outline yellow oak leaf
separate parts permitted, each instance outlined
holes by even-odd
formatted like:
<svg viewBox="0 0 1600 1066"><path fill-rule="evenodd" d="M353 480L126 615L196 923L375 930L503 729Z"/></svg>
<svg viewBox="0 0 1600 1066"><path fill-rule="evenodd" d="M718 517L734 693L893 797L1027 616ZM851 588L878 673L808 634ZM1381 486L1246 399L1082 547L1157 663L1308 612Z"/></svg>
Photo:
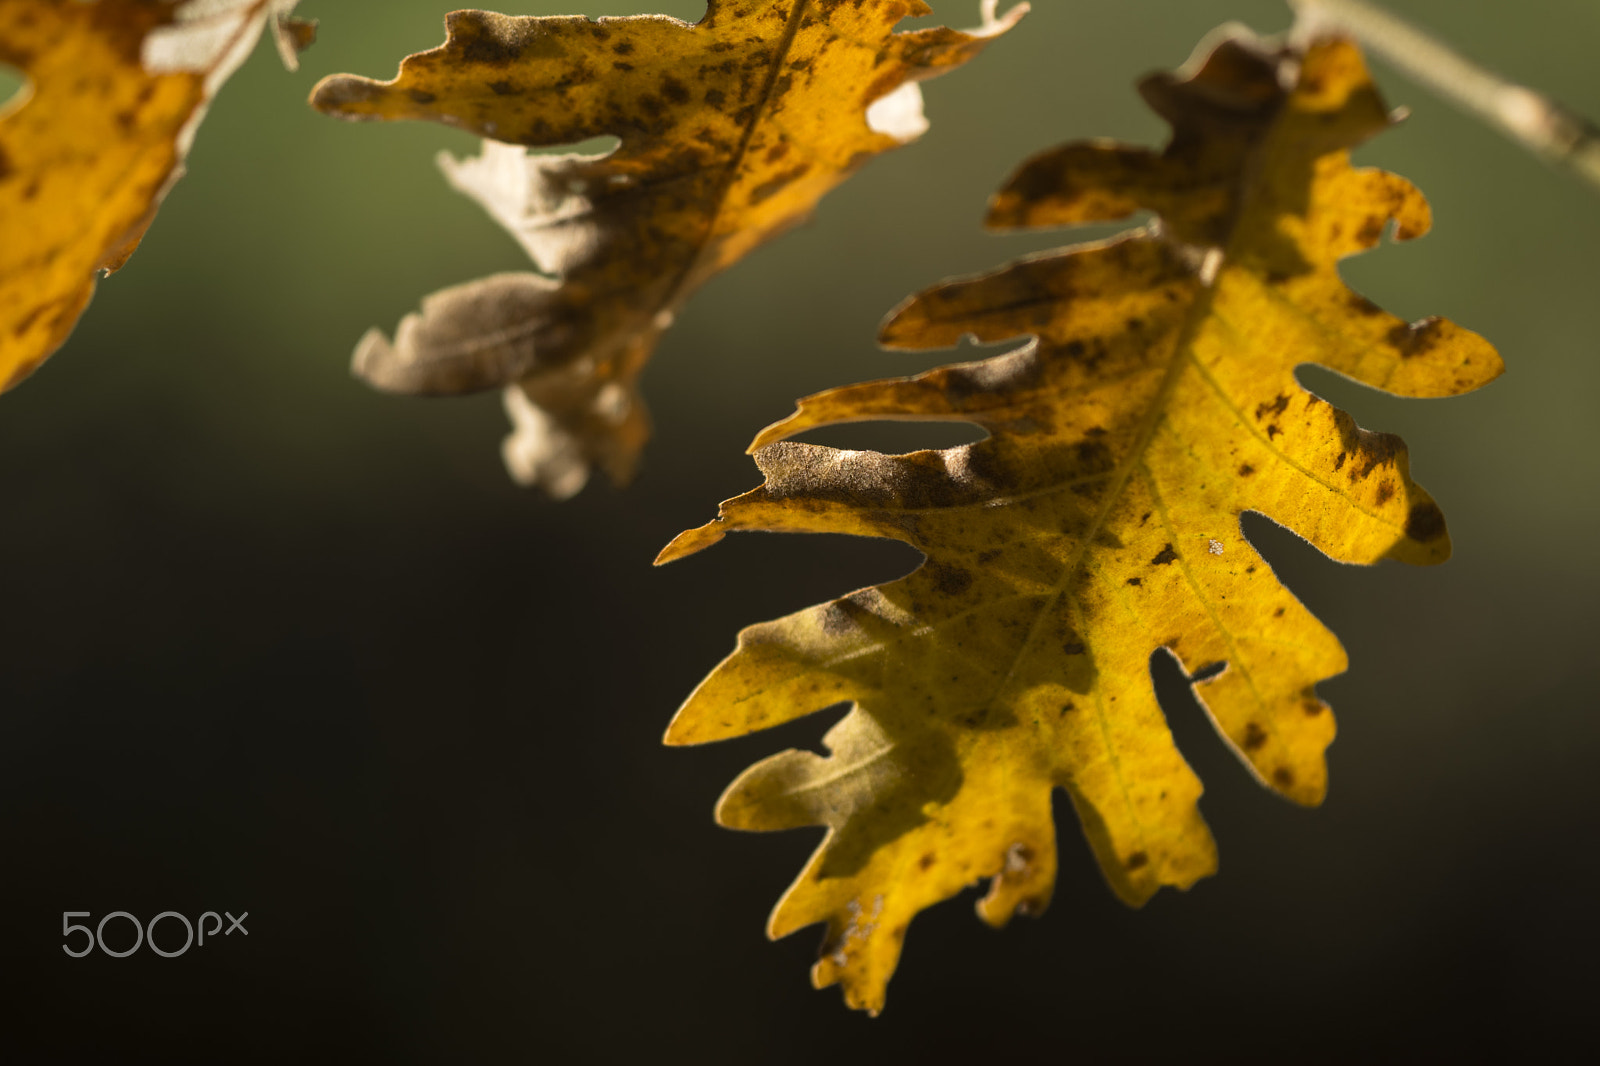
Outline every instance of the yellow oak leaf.
<svg viewBox="0 0 1600 1066"><path fill-rule="evenodd" d="M64 342L93 294L96 277L118 270L135 250L169 189L182 175L183 161L211 97L249 54L269 19L281 54L289 68L312 38L311 24L290 17L293 0L0 0L0 61L17 66L28 79L26 88L0 114L0 391L19 383Z"/></svg>
<svg viewBox="0 0 1600 1066"><path fill-rule="evenodd" d="M448 179L510 230L543 273L505 273L435 293L400 324L393 341L375 329L362 338L354 357L354 372L381 390L414 394L452 394L503 386L515 428L503 451L513 476L563 498L579 491L596 465L618 484L631 478L649 429L636 378L674 314L696 288L764 242L807 219L820 198L872 157L914 139L926 129L917 83L962 65L1019 20L1026 3L998 18L994 0L983 0L983 26L969 33L940 28L894 33L900 20L930 13L923 0L709 0L704 18L693 26L669 17L514 17L479 11L453 12L444 46L407 58L389 83L340 74L317 85L311 104L327 114L354 120L427 119L462 128L489 139L476 159L440 158ZM570 145L603 135L620 138L613 152L530 156L527 147Z"/></svg>
<svg viewBox="0 0 1600 1066"><path fill-rule="evenodd" d="M884 324L882 343L907 350L1035 338L1009 354L811 396L751 446L766 481L666 547L659 562L680 558L736 530L845 533L905 540L927 556L912 575L743 631L736 650L698 687L669 727L668 744L699 744L775 726L845 700L854 705L824 739L830 755L788 750L745 771L716 808L721 824L756 831L822 824L828 836L771 916L771 936L827 923L815 984L841 983L850 1006L878 1010L913 916L982 878L992 879L978 914L992 925L1045 908L1057 862L1050 792L1066 789L1107 880L1120 899L1138 906L1165 884L1184 889L1216 869L1215 845L1197 806L1202 786L1175 747L1151 683L1150 657L1164 648L1185 665L1217 729L1264 785L1303 805L1323 800L1333 719L1314 687L1348 665L1341 645L1278 580L1241 532L1241 515L1257 511L1297 532L1330 557L1352 563L1444 561L1450 546L1439 507L1409 476L1406 449L1395 436L1368 432L1296 383L1295 366L1312 362L1400 396L1450 396L1481 386L1503 370L1496 352L1478 336L1438 318L1407 325L1349 290L1338 277L1338 260L1373 246L1393 222L1396 239L1417 238L1430 226L1426 201L1403 178L1350 164L1347 152L1390 121L1354 44L1331 38L1298 54L1230 36L1179 73L1146 78L1141 92L1175 130L1164 153L1100 142L1067 146L1029 161L990 205L994 227L1086 222L1152 209L1157 220L1120 238L1026 258L990 274L943 283L908 300ZM784 441L819 425L876 419L961 420L989 431L973 445L892 456Z"/></svg>

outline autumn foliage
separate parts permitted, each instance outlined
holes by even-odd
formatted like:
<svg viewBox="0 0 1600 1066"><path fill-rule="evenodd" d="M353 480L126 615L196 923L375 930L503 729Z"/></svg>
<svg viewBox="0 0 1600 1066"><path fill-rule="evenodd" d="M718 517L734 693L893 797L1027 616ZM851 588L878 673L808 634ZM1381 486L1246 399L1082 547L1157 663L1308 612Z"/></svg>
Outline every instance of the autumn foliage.
<svg viewBox="0 0 1600 1066"><path fill-rule="evenodd" d="M1131 906L1214 872L1217 848L1196 804L1203 788L1175 746L1151 683L1150 657L1164 650L1184 666L1222 736L1264 786L1304 806L1323 801L1334 718L1315 686L1347 668L1343 647L1278 580L1240 531L1245 512L1267 515L1342 562L1438 564L1451 553L1444 519L1393 436L1369 432L1297 383L1295 368L1309 362L1399 396L1451 397L1490 382L1503 366L1486 341L1441 318L1407 324L1350 290L1338 275L1342 258L1428 231L1428 203L1404 178L1350 165L1349 151L1391 123L1354 44L1334 36L1287 44L1231 32L1207 41L1184 71L1146 77L1139 91L1174 132L1163 152L1099 141L1073 143L1027 160L989 205L991 229L1044 228L1150 216L1123 236L1021 259L985 275L944 281L906 300L882 325L882 345L917 350L1016 342L999 355L809 396L750 447L765 481L663 550L659 563L686 556L737 530L841 533L903 540L926 557L912 574L749 629L671 721L668 744L697 744L751 733L847 702L822 754L787 750L746 770L716 807L721 824L753 831L824 825L828 835L771 916L771 935L825 925L815 984L841 984L850 1006L879 1011L913 917L984 879L979 915L994 926L1048 906L1057 869L1051 791L1064 789L1112 890ZM516 429L504 449L513 476L561 498L581 490L593 467L626 482L649 432L636 381L664 329L699 285L810 216L819 200L877 154L913 141L926 127L916 83L963 65L1019 22L1026 4L1002 14L987 0L977 30L894 28L929 9L919 0L710 0L704 19L533 17L454 11L443 46L405 58L392 81L338 74L316 86L311 106L343 120L433 120L486 138L478 157L440 159L448 180L515 235L539 271L495 275L433 294L389 336L375 329L358 343L355 372L381 391L436 395L502 388ZM0 58L27 73L33 92L0 117L0 385L14 385L64 341L103 273L128 259L174 180L208 101L269 24L288 62L311 38L289 0L0 0ZM879 419L973 422L989 435L974 445L890 455L791 442L818 426ZM609 151L533 153L604 136L618 139Z"/></svg>
<svg viewBox="0 0 1600 1066"><path fill-rule="evenodd" d="M982 877L991 881L978 913L994 926L1048 904L1056 867L1050 791L1065 788L1113 891L1136 906L1165 884L1185 888L1215 869L1217 849L1196 805L1202 788L1173 743L1151 683L1149 656L1164 647L1192 673L1216 727L1265 785L1304 805L1322 801L1333 719L1314 686L1347 667L1340 643L1283 587L1239 530L1244 511L1267 514L1343 562L1443 562L1450 546L1439 508L1409 477L1405 448L1395 437L1368 432L1296 383L1295 366L1310 361L1403 396L1448 396L1480 386L1501 372L1499 356L1479 337L1438 318L1408 326L1345 288L1336 263L1375 244L1390 226L1399 240L1427 231L1427 203L1403 178L1350 166L1347 152L1389 121L1354 46L1323 41L1302 56L1233 37L1201 56L1188 76L1153 75L1140 88L1175 131L1165 153L1096 142L1070 145L1028 161L990 205L991 227L1089 223L1151 209L1153 223L1112 241L1031 257L984 276L947 282L912 298L889 317L879 339L890 348L933 348L1034 337L1025 347L983 361L814 395L751 446L766 482L669 546L660 561L682 557L740 529L847 533L905 540L928 557L914 574L745 631L736 650L679 710L667 742L699 743L771 727L845 699L855 707L826 737L830 756L788 751L752 768L729 788L717 810L723 824L754 830L825 824L830 834L772 916L773 936L822 921L829 931L814 977L819 986L840 982L851 1005L878 1010L912 917ZM782 442L791 435L836 422L887 418L972 421L991 434L977 445L891 456Z"/></svg>
<svg viewBox="0 0 1600 1066"><path fill-rule="evenodd" d="M503 387L516 432L505 443L506 463L516 478L563 498L579 491L596 465L618 484L630 480L650 429L636 379L674 315L696 288L765 242L807 219L819 200L872 157L913 140L926 129L917 82L963 65L1025 14L1025 3L998 19L989 0L982 28L968 33L939 29L894 33L903 18L929 13L920 0L796 3L786 0L711 0L703 20L693 26L665 16L518 18L477 11L452 12L444 46L407 58L389 83L342 75L326 79L311 94L314 108L350 120L429 119L486 137L480 157L439 160L451 182L514 234L542 273L501 274L435 293L388 338L376 330L364 337L355 355L355 372L380 390L413 394L451 394ZM615 150L595 154L529 155L528 148L568 145L604 135L621 139Z"/></svg>
<svg viewBox="0 0 1600 1066"><path fill-rule="evenodd" d="M269 20L285 63L293 67L298 51L312 42L313 26L289 16L298 0L226 0L197 7L174 0L98 0L6 0L0 4L0 62L12 63L28 76L31 90L0 114L0 218L5 226L0 244L0 390L16 385L64 342L93 293L95 277L118 270L134 252L167 192L182 175L182 164L211 96L249 54Z"/></svg>

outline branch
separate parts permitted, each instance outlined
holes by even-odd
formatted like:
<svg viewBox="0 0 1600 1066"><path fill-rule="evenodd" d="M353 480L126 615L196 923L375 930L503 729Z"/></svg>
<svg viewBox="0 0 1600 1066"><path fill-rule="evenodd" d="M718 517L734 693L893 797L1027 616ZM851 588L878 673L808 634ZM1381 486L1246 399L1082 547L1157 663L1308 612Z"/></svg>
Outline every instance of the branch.
<svg viewBox="0 0 1600 1066"><path fill-rule="evenodd" d="M1569 170L1600 190L1600 126L1542 93L1510 81L1468 59L1428 33L1364 0L1287 0L1298 16L1293 33L1302 38L1333 30L1352 36L1413 80L1417 81L1460 109L1483 120L1546 161Z"/></svg>

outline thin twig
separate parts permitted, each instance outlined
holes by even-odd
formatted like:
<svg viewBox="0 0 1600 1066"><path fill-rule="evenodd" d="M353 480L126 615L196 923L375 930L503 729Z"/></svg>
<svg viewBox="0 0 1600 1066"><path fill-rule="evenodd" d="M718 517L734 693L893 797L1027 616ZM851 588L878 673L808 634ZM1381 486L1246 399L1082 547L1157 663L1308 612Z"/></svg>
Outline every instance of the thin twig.
<svg viewBox="0 0 1600 1066"><path fill-rule="evenodd" d="M1468 59L1427 32L1364 0L1287 0L1298 16L1293 34L1303 38L1330 31L1351 35L1400 71L1459 108L1482 119L1545 160L1571 171L1600 190L1600 126L1542 93L1510 81Z"/></svg>

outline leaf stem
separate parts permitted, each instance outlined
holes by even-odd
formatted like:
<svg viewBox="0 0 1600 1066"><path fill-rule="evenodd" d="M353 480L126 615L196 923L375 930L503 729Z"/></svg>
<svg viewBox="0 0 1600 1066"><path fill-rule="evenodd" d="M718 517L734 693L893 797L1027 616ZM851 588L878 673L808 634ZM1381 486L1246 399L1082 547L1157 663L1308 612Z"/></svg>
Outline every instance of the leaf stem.
<svg viewBox="0 0 1600 1066"><path fill-rule="evenodd" d="M1545 94L1513 82L1477 64L1429 33L1365 0L1287 0L1298 16L1293 34L1302 38L1331 30L1352 36L1401 72L1460 109L1479 118L1546 161L1572 172L1600 191L1600 126Z"/></svg>

